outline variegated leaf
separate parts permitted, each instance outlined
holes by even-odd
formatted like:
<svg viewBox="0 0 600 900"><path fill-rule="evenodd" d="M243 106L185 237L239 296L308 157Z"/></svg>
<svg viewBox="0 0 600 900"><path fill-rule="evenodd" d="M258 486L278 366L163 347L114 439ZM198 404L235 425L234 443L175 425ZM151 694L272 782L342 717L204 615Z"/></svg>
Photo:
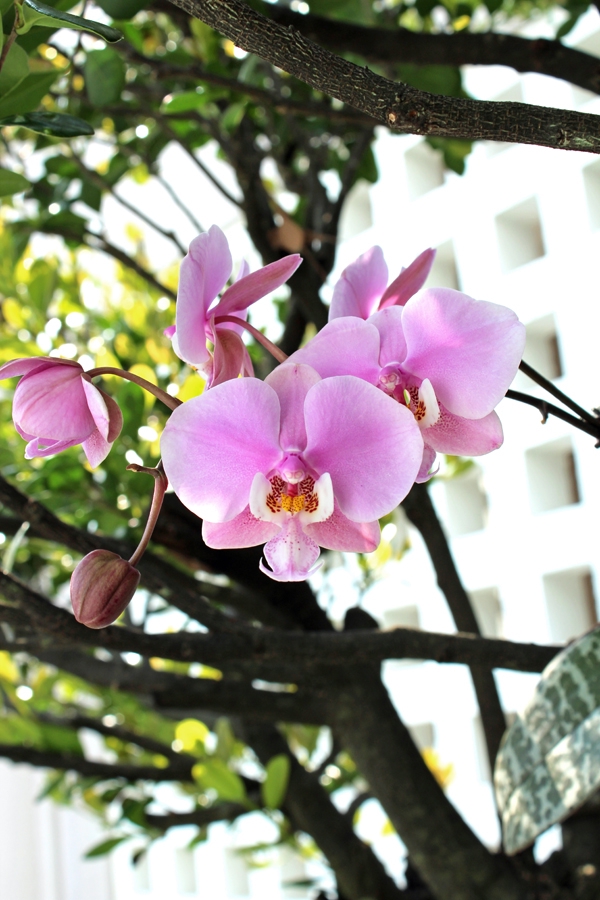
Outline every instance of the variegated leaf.
<svg viewBox="0 0 600 900"><path fill-rule="evenodd" d="M531 844L535 838L553 824L561 821L582 804L600 787L600 626L561 652L545 669L529 706L505 734L495 765L494 781L497 799L502 819L504 848L508 854L514 854Z"/></svg>

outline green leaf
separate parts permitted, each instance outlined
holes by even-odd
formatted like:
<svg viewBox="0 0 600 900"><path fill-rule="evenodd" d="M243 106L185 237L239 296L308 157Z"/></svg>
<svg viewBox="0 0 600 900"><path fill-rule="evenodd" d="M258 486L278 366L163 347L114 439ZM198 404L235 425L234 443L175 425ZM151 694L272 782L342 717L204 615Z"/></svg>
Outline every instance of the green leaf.
<svg viewBox="0 0 600 900"><path fill-rule="evenodd" d="M36 132L56 137L70 137L94 134L94 129L85 121L77 117L61 113L33 112L22 115L15 115L6 117L0 120L0 127L11 125L24 127Z"/></svg>
<svg viewBox="0 0 600 900"><path fill-rule="evenodd" d="M560 27L557 31L555 39L558 40L565 36L574 28L582 14L583 13L579 12L570 16Z"/></svg>
<svg viewBox="0 0 600 900"><path fill-rule="evenodd" d="M56 79L61 74L61 70L53 68L47 71L31 73L3 96L0 102L0 119L15 115L21 115L35 109L46 94Z"/></svg>
<svg viewBox="0 0 600 900"><path fill-rule="evenodd" d="M129 838L129 835L122 835L108 839L93 847L85 853L85 858L89 859L108 854L118 845Z"/></svg>
<svg viewBox="0 0 600 900"><path fill-rule="evenodd" d="M98 0L98 5L112 18L116 20L125 20L133 18L138 12L149 5L148 0Z"/></svg>
<svg viewBox="0 0 600 900"><path fill-rule="evenodd" d="M214 758L203 763L199 763L194 766L192 772L194 779L199 782L203 789L212 789L216 791L221 799L242 803L246 802L246 793L244 784L239 775L230 769L222 760Z"/></svg>
<svg viewBox="0 0 600 900"><path fill-rule="evenodd" d="M149 798L142 801L135 800L131 798L123 799L122 808L123 817L140 826L146 828L148 825L145 813L145 808L151 801Z"/></svg>
<svg viewBox="0 0 600 900"><path fill-rule="evenodd" d="M552 825L561 821L582 804L600 787L600 626L558 654L545 669L530 704L505 735L496 762L494 778L495 789L503 824L504 847L508 854L516 853L533 843L536 837Z"/></svg>
<svg viewBox="0 0 600 900"><path fill-rule="evenodd" d="M466 163L466 159L472 150L472 142L465 140L441 138L427 138L426 140L433 148L442 152L445 166L460 175L464 174Z"/></svg>
<svg viewBox="0 0 600 900"><path fill-rule="evenodd" d="M266 779L261 785L261 795L265 806L269 808L275 809L280 807L285 797L289 780L290 770L290 760L287 754L280 754L271 758L267 764L266 769Z"/></svg>
<svg viewBox="0 0 600 900"><path fill-rule="evenodd" d="M25 34L34 26L69 27L78 30L82 30L96 35L109 42L115 42L121 40L122 36L120 32L110 26L67 13L36 0L25 0L16 6L18 11L17 34Z"/></svg>
<svg viewBox="0 0 600 900"><path fill-rule="evenodd" d="M84 68L87 95L92 105L101 107L118 101L125 82L125 67L121 56L114 50L110 48L88 52Z"/></svg>
<svg viewBox="0 0 600 900"><path fill-rule="evenodd" d="M187 112L191 110L196 110L206 103L206 100L201 93L194 91L186 91L168 95L163 102L161 108L161 112L168 114Z"/></svg>
<svg viewBox="0 0 600 900"><path fill-rule="evenodd" d="M29 65L27 53L16 43L12 44L0 72L0 96L4 97L7 93L13 89L29 75Z"/></svg>
<svg viewBox="0 0 600 900"><path fill-rule="evenodd" d="M5 169L0 169L0 196L9 196L26 190L30 188L31 184L26 178L19 174Z"/></svg>

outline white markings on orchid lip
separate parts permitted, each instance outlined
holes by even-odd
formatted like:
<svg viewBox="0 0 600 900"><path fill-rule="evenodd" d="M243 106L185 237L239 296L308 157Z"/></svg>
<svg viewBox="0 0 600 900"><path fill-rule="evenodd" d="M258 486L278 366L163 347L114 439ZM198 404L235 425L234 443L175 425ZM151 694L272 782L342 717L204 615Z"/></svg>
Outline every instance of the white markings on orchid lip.
<svg viewBox="0 0 600 900"><path fill-rule="evenodd" d="M301 525L324 521L332 515L334 507L333 489L330 475L326 473L316 480L305 473L301 481L291 482L285 479L278 472L269 479L262 473L256 473L251 486L249 504L251 514L261 521L273 522L281 526L289 518L297 516Z"/></svg>
<svg viewBox="0 0 600 900"><path fill-rule="evenodd" d="M391 366L381 371L378 381L378 387L399 402L403 402L413 414L420 428L428 428L435 424L440 418L440 408L433 387L429 379L424 379L420 386L406 383L408 379L402 372L400 368L393 368Z"/></svg>
<svg viewBox="0 0 600 900"><path fill-rule="evenodd" d="M415 410L411 408L417 421L421 428L428 428L435 424L440 418L440 411L433 387L429 379L424 379L418 390L417 405Z"/></svg>

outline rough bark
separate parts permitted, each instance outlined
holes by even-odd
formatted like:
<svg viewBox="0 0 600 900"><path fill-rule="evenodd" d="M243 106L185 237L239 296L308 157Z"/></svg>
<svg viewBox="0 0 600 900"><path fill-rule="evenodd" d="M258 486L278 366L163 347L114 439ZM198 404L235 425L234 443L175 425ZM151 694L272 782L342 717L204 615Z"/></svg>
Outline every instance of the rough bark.
<svg viewBox="0 0 600 900"><path fill-rule="evenodd" d="M175 5L211 26L244 50L258 55L322 92L368 114L394 131L441 137L523 143L562 149L600 153L600 116L517 103L479 101L433 95L387 79L337 56L308 40L292 27L286 28L261 15L241 0L176 0Z"/></svg>
<svg viewBox="0 0 600 900"><path fill-rule="evenodd" d="M506 858L490 854L474 835L448 800L428 769L405 727L397 715L385 690L374 670L364 668L361 677L354 667L354 680L338 683L334 729L384 808L408 850L411 860L438 900L526 900L526 889Z"/></svg>

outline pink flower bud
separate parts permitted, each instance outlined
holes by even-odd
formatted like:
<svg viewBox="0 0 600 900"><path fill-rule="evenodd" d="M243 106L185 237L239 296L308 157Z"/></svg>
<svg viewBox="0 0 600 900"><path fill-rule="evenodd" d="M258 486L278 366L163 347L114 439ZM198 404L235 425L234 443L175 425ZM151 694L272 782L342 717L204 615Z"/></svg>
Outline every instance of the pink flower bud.
<svg viewBox="0 0 600 900"><path fill-rule="evenodd" d="M13 404L13 418L16 430L28 442L25 453L26 458L43 457L57 453L69 447L81 444L91 466L96 467L105 459L122 428L122 413L113 399L95 386L79 364L70 360L43 357L13 360L0 367L0 380L18 375L23 376L15 389Z"/></svg>
<svg viewBox="0 0 600 900"><path fill-rule="evenodd" d="M70 588L71 600L75 618L81 623L91 628L97 629L105 627L114 622L130 602L140 581L140 573L128 562L115 553L98 548L85 556L77 566L71 577Z"/></svg>

